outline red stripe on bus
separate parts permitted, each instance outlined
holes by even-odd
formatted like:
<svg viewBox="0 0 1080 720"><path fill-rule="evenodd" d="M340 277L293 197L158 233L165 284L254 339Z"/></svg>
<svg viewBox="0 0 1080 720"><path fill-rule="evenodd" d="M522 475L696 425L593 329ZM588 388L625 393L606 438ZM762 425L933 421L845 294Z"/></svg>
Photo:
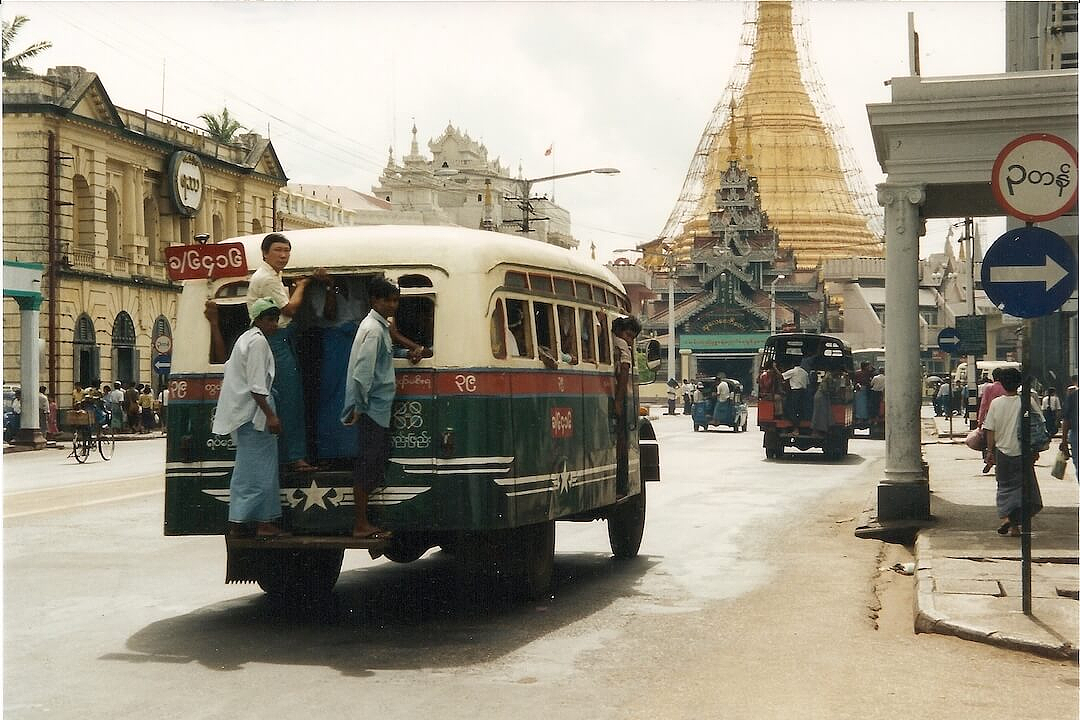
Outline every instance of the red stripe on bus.
<svg viewBox="0 0 1080 720"><path fill-rule="evenodd" d="M435 394L441 397L459 395L504 396L519 395L610 394L613 387L613 379L610 375L549 372L472 372L465 371L418 372L399 372L397 376L397 396L402 397L421 397Z"/></svg>

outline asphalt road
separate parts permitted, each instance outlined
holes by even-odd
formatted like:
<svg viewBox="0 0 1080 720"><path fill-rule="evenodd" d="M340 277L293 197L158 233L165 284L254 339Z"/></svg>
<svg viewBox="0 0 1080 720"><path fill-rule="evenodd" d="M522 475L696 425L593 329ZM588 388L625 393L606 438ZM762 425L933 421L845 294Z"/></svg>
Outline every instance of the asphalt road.
<svg viewBox="0 0 1080 720"><path fill-rule="evenodd" d="M751 416L750 433L692 433L688 417L658 418L663 481L649 486L649 511L641 557L625 564L611 560L604 524L558 524L555 595L545 602L512 601L492 586L464 582L449 559L437 551L408 566L349 552L335 593L326 606L297 613L274 606L254 585L224 585L224 547L220 538L163 538L160 485L163 460L152 458L156 441L140 442L129 457L144 474L129 493L108 476L71 485L72 471L57 459L51 475L44 457L5 456L5 492L36 509L5 516L4 659L5 718L250 718L263 715L364 718L694 718L849 717L1056 718L1076 716L1076 667L949 638L912 634L910 579L878 571L906 550L853 537L854 519L880 477L884 444L857 439L846 462L826 462L819 452L796 453L782 461L765 461ZM83 492L55 511L31 501L35 481L41 494ZM152 457L135 462L142 445Z"/></svg>

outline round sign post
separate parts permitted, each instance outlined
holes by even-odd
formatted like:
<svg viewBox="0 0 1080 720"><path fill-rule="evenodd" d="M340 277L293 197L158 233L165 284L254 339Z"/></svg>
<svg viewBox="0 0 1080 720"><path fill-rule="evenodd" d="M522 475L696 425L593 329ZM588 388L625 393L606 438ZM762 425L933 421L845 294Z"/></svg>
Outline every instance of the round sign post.
<svg viewBox="0 0 1080 720"><path fill-rule="evenodd" d="M1044 133L1036 133L1019 137L1005 146L998 155L993 166L991 181L992 191L999 205L1007 214L1028 222L1041 222L1058 217L1075 205L1077 200L1077 151L1069 142L1057 136Z"/></svg>

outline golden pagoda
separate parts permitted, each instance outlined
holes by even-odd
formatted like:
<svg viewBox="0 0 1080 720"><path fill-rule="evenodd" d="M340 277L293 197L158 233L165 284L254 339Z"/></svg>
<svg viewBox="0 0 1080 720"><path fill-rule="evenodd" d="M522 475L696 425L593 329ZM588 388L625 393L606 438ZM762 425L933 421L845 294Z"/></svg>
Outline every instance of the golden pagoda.
<svg viewBox="0 0 1080 720"><path fill-rule="evenodd" d="M767 213L769 226L778 231L780 247L794 251L799 267L813 267L830 258L882 255L883 245L870 227L868 214L860 210L854 194L845 179L838 143L820 118L803 78L793 28L791 2L758 2L756 28L749 72L744 87L732 89L730 108L717 107L711 126L720 120L717 114L727 110L719 132L707 131L707 161L695 171L704 177L688 177L688 182L697 181L702 190L695 207L689 204L675 223L678 206L669 223L664 240L674 236L678 256L687 258L695 236L709 235L708 214L716 208L716 192L731 161L736 160L757 177L762 207Z"/></svg>

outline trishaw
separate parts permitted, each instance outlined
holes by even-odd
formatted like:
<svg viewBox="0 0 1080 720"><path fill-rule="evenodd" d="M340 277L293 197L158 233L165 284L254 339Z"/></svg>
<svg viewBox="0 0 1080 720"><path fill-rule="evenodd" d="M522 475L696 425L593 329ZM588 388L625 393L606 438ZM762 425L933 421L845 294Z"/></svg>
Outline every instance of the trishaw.
<svg viewBox="0 0 1080 720"><path fill-rule="evenodd" d="M694 402L691 409L694 431L702 430L707 431L710 426L724 426L731 427L734 433L747 430L748 411L743 394L743 387L739 381L732 379L707 378L698 380L698 389L704 397L703 400ZM725 400L718 400L717 387L721 381L727 383L730 393Z"/></svg>
<svg viewBox="0 0 1080 720"><path fill-rule="evenodd" d="M766 341L762 357L762 372L758 379L758 424L764 434L763 441L766 457L770 459L782 458L787 447L803 450L820 447L828 458L838 459L846 456L853 427L853 365L850 347L833 336L799 333L781 333L769 337ZM807 370L810 381L800 404L792 401L799 396L791 391L781 373L793 366L800 366Z"/></svg>

